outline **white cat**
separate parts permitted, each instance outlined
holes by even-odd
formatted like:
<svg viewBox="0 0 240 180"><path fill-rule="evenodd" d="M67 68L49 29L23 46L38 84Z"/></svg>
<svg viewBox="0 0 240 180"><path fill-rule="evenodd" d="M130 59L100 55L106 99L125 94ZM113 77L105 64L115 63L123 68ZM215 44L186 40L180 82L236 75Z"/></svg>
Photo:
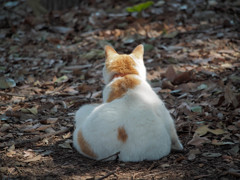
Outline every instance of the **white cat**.
<svg viewBox="0 0 240 180"><path fill-rule="evenodd" d="M123 54L119 54L110 46L105 47L106 62L103 71L103 77L106 84L103 93L103 104L86 105L82 106L76 113L75 119L76 123L76 127L73 136L73 143L76 149L82 154L90 158L98 160L108 157L120 151L119 160L126 161L157 160L169 154L171 149L182 151L183 147L178 138L173 120L162 101L152 89L146 80L146 69L143 60L143 54L144 52L143 45L138 45L130 55Z"/></svg>

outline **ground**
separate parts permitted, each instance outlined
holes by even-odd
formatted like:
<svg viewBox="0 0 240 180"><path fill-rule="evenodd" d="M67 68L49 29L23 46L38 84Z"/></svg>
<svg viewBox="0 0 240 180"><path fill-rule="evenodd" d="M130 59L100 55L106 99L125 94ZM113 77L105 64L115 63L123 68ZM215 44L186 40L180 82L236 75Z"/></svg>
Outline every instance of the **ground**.
<svg viewBox="0 0 240 180"><path fill-rule="evenodd" d="M141 12L128 13L125 7L132 7L141 1L118 2L92 1L80 1L80 6L59 11L55 10L42 15L35 16L32 10L25 1L2 1L0 17L0 126L0 179L7 179L183 179L240 179L240 157L239 153L240 129L240 41L239 29L240 1L209 0L187 1L174 0L166 1L156 1L153 5ZM101 103L101 95L104 85L101 72L104 62L104 48L106 44L114 46L119 53L129 53L139 44L143 44L145 49L144 59L148 74L148 80L158 95L162 98L175 120L177 130L184 147L183 152L174 152L159 160L134 163L128 163L116 161L94 161L80 155L72 146L73 120L75 111L83 104L96 102Z"/></svg>

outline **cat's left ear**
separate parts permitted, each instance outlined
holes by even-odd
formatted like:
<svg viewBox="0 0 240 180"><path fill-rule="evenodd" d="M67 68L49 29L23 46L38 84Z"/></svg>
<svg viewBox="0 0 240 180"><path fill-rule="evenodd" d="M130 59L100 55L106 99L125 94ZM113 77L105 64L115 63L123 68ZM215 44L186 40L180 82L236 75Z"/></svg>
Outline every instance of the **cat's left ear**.
<svg viewBox="0 0 240 180"><path fill-rule="evenodd" d="M131 54L133 54L136 58L141 59L143 59L144 50L144 46L141 44L139 45L133 50Z"/></svg>
<svg viewBox="0 0 240 180"><path fill-rule="evenodd" d="M117 54L118 54L111 46L107 45L105 47L105 55L106 59L108 59L113 56Z"/></svg>

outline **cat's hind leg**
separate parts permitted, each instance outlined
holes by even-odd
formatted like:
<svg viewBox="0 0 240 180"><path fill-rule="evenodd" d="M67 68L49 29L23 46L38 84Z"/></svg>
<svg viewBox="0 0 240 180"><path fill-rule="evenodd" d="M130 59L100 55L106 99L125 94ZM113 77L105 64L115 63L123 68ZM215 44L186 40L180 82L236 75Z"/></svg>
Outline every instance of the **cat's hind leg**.
<svg viewBox="0 0 240 180"><path fill-rule="evenodd" d="M174 150L179 151L183 150L183 145L181 143L177 134L175 126L174 121L169 113L169 112L166 113L169 114L165 117L168 119L165 123L165 124L170 136L172 144L171 145L171 149Z"/></svg>
<svg viewBox="0 0 240 180"><path fill-rule="evenodd" d="M183 146L180 141L177 135L176 130L174 131L176 132L171 132L170 134L172 142L171 149L177 151L182 151L183 150Z"/></svg>
<svg viewBox="0 0 240 180"><path fill-rule="evenodd" d="M80 107L78 111L76 112L75 117L75 129L73 135L73 144L76 149L82 154L84 154L83 152L84 150L86 151L88 147L87 143L85 141L83 136L81 132L82 132L83 122L87 121L89 115L94 112L95 108L96 108L101 104L87 104L89 105L84 105ZM84 144L83 147L84 148L83 151L81 147L80 147L80 143Z"/></svg>
<svg viewBox="0 0 240 180"><path fill-rule="evenodd" d="M165 126L170 136L172 144L171 145L171 149L174 150L180 151L183 150L183 145L181 143L177 134L174 121L169 112L163 104L164 103L162 103L158 111L157 112L158 116L162 119L164 120Z"/></svg>
<svg viewBox="0 0 240 180"><path fill-rule="evenodd" d="M78 111L76 112L75 117L75 126L76 128L80 126L93 110L98 106L100 105L98 104L87 104L89 105L84 105L80 107Z"/></svg>

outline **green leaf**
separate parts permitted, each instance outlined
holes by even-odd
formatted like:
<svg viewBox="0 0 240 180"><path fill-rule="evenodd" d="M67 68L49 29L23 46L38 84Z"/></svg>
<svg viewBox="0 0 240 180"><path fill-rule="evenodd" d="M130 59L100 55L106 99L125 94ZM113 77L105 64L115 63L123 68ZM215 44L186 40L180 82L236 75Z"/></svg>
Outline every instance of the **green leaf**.
<svg viewBox="0 0 240 180"><path fill-rule="evenodd" d="M65 75L63 76L62 76L57 79L56 79L55 83L60 83L68 81L68 77Z"/></svg>
<svg viewBox="0 0 240 180"><path fill-rule="evenodd" d="M26 109L32 113L32 114L36 115L38 112L37 108L35 107L31 107L33 108L28 108Z"/></svg>
<svg viewBox="0 0 240 180"><path fill-rule="evenodd" d="M140 12L146 9L155 3L152 1L146 1L148 2L141 3L131 7L127 7L126 10L126 11L131 13L134 12Z"/></svg>
<svg viewBox="0 0 240 180"><path fill-rule="evenodd" d="M174 31L169 33L163 34L164 39L165 38L171 38L169 39L174 38L178 35L178 31Z"/></svg>
<svg viewBox="0 0 240 180"><path fill-rule="evenodd" d="M144 44L144 50L146 51L150 51L154 49L154 46L150 44Z"/></svg>
<svg viewBox="0 0 240 180"><path fill-rule="evenodd" d="M99 59L104 57L105 56L105 52L102 50L96 49L92 49L92 50L80 56L82 58L88 60L95 59Z"/></svg>
<svg viewBox="0 0 240 180"><path fill-rule="evenodd" d="M203 90L207 88L208 86L206 84L202 84L196 88L199 90Z"/></svg>
<svg viewBox="0 0 240 180"><path fill-rule="evenodd" d="M201 113L202 111L202 107L200 106L193 106L195 107L191 107L191 111L194 112Z"/></svg>

